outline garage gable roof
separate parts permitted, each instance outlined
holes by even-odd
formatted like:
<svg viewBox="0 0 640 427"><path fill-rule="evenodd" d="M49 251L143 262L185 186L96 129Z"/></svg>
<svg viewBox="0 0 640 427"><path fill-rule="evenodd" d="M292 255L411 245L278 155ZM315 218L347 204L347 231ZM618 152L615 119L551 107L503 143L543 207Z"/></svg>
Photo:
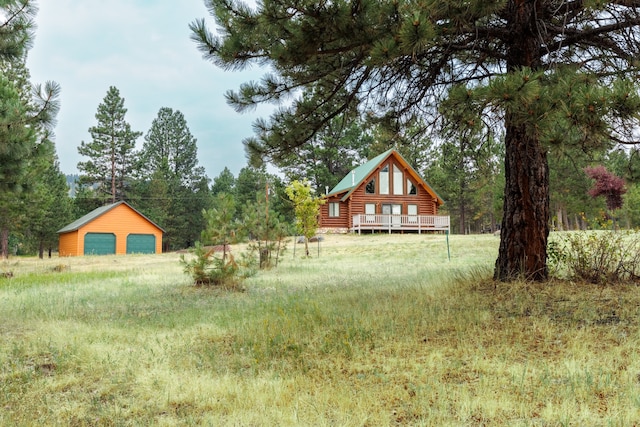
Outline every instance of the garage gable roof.
<svg viewBox="0 0 640 427"><path fill-rule="evenodd" d="M124 201L120 201L115 203L100 207L92 211L80 218L57 231L60 234L75 231L99 217L105 214L120 205L124 204L136 213L163 232L166 231L160 227L130 205Z"/></svg>

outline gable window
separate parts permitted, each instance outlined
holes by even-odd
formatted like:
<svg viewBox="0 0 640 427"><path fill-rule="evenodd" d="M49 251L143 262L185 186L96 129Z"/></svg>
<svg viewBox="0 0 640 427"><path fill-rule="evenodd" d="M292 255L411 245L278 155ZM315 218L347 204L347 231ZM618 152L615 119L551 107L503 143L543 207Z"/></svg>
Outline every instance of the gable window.
<svg viewBox="0 0 640 427"><path fill-rule="evenodd" d="M407 179L407 193L410 195L416 195L417 193L417 188L414 184L410 179Z"/></svg>
<svg viewBox="0 0 640 427"><path fill-rule="evenodd" d="M403 174L401 170L398 166L394 164L393 167L393 194L396 195L402 195L403 193Z"/></svg>
<svg viewBox="0 0 640 427"><path fill-rule="evenodd" d="M389 167L390 166L386 165L380 170L379 177L380 181L379 186L380 184L379 193L382 194L389 194Z"/></svg>
<svg viewBox="0 0 640 427"><path fill-rule="evenodd" d="M375 194L375 178L372 178L367 184L365 189L365 193L368 194Z"/></svg>
<svg viewBox="0 0 640 427"><path fill-rule="evenodd" d="M339 217L339 203L329 203L329 217Z"/></svg>

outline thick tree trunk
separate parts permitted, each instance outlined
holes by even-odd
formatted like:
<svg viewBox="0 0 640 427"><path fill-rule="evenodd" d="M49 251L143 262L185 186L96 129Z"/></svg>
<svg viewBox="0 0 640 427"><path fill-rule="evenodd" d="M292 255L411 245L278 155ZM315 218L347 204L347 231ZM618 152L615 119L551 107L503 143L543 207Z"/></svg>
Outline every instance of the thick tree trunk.
<svg viewBox="0 0 640 427"><path fill-rule="evenodd" d="M494 279L504 281L520 278L542 282L548 278L548 272L546 264L546 250L549 231L549 178L546 152L535 135L530 135L525 125L514 123L507 113L506 121L505 188L504 213L498 259L495 264Z"/></svg>
<svg viewBox="0 0 640 427"><path fill-rule="evenodd" d="M549 189L549 176L546 150L542 146L533 127L527 127L526 123L517 120L513 113L505 111L505 186L504 213L498 258L495 265L494 279L504 281L522 278L527 280L544 281L548 278L546 255L550 213ZM510 0L506 7L510 32L513 36L507 47L507 71L512 72L520 70L525 67L536 70L541 67L540 59L541 49L538 33L537 18L541 12L541 3L528 0Z"/></svg>

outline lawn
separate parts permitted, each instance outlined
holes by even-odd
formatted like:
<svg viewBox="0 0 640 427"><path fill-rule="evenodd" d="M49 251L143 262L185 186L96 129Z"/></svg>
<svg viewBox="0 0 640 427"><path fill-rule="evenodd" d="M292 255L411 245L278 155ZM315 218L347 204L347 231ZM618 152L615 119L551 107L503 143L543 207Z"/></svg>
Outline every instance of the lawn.
<svg viewBox="0 0 640 427"><path fill-rule="evenodd" d="M13 277L0 280L0 425L120 425L349 426L423 425L428 426L621 426L640 425L640 292L632 285L605 287L569 282L496 284L490 280L499 240L491 235L450 237L450 260L444 235L420 235L328 236L320 247L312 246L313 259L301 259L302 247L297 245L295 258L292 243L279 267L246 280L244 292L228 292L192 285L182 271L177 254L36 259L14 257L0 264L0 272L12 271Z"/></svg>

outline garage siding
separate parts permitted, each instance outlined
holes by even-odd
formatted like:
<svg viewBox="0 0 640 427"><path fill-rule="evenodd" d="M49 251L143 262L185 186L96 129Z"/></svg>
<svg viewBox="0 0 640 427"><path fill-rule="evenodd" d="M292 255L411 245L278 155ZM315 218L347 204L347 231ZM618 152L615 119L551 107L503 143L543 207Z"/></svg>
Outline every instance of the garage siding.
<svg viewBox="0 0 640 427"><path fill-rule="evenodd" d="M71 233L65 233L60 235L58 251L60 256L74 256L80 253L78 247L79 245L77 232L73 232Z"/></svg>

